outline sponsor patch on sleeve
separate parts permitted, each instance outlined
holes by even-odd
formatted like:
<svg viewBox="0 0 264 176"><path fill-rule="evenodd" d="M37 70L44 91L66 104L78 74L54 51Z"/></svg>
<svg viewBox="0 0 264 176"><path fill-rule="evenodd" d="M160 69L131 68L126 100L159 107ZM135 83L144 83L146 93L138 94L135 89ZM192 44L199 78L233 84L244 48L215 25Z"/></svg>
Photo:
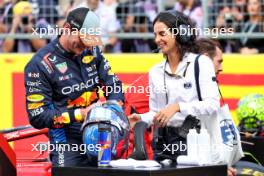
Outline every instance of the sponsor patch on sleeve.
<svg viewBox="0 0 264 176"><path fill-rule="evenodd" d="M39 102L37 103L28 103L28 107L26 107L30 110L36 109L44 105L44 103L43 102Z"/></svg>
<svg viewBox="0 0 264 176"><path fill-rule="evenodd" d="M31 102L41 102L44 98L44 96L39 94L32 94L28 96L27 95L27 100Z"/></svg>

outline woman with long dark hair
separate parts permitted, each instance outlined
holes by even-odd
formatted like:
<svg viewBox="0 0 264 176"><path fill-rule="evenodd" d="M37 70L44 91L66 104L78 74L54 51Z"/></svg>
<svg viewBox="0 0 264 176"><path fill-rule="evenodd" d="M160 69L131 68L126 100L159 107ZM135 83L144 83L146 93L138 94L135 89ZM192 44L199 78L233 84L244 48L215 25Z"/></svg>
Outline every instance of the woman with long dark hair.
<svg viewBox="0 0 264 176"><path fill-rule="evenodd" d="M242 30L238 29L239 32L243 32L248 34L255 33L259 33L263 32L263 0L247 0L247 12L249 16L248 22L247 20L242 27ZM264 53L263 39L251 39L246 36L248 35L244 35L239 41L240 53L243 54L251 54Z"/></svg>
<svg viewBox="0 0 264 176"><path fill-rule="evenodd" d="M158 46L164 57L164 61L156 65L150 70L149 75L150 96L149 101L149 112L144 114L134 114L130 116L130 121L136 121L141 119L151 125L153 124L159 128L158 133L159 138L156 146L156 150L161 151L159 157L170 158L174 160L176 159L178 155L185 154L187 151L180 151L180 146L178 151L166 150L165 146L172 144L180 145L186 142L186 136L182 134L181 128L188 118L189 122L193 123L197 123L197 119L202 118L200 117L211 115L217 111L220 107L219 100L219 95L215 79L215 75L213 63L207 56L194 54L196 36L192 29L193 29L193 25L188 17L179 12L173 11L166 11L158 14L153 23L155 42ZM194 72L194 63L197 57L200 69L199 80L202 101L199 101L196 86Z"/></svg>

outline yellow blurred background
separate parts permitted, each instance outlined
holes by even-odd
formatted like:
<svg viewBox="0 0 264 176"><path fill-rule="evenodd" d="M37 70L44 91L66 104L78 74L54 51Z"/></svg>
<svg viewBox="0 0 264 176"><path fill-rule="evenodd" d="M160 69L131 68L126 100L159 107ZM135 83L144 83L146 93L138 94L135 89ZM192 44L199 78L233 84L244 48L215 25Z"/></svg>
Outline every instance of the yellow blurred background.
<svg viewBox="0 0 264 176"><path fill-rule="evenodd" d="M257 93L264 94L264 55L250 55L228 54L224 54L223 71L219 78L220 87L223 95L231 110L232 115L237 125L238 122L235 111L236 105L240 98L250 93ZM0 54L0 69L2 73L0 76L0 82L1 86L0 97L1 118L0 129L7 128L19 125L27 125L27 119L24 106L25 102L24 97L23 71L25 66L32 56L32 54ZM126 86L130 83L125 79L130 75L134 75L133 79L142 74L147 73L151 67L162 60L163 58L161 54L105 54L104 56L108 59L112 67L112 70L119 75L123 74L122 79Z"/></svg>

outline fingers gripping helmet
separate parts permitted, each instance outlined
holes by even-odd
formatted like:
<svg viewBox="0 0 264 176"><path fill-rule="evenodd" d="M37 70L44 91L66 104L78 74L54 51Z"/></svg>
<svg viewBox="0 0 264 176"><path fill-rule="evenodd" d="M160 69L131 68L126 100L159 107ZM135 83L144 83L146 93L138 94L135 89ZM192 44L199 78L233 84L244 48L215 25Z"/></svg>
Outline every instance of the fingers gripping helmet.
<svg viewBox="0 0 264 176"><path fill-rule="evenodd" d="M83 142L87 147L86 153L90 161L97 163L98 149L96 147L99 142L98 128L100 124L105 123L103 124L108 126L111 130L111 158L116 159L120 158L126 155L128 149L129 135L129 122L122 109L115 101L108 101L102 104L95 104L88 113L86 119L83 124L82 128L83 136Z"/></svg>
<svg viewBox="0 0 264 176"><path fill-rule="evenodd" d="M258 131L259 128L264 125L264 96L260 94L250 94L241 98L237 106L236 113L237 111L237 116L240 121L240 125L241 131L247 131L251 132Z"/></svg>

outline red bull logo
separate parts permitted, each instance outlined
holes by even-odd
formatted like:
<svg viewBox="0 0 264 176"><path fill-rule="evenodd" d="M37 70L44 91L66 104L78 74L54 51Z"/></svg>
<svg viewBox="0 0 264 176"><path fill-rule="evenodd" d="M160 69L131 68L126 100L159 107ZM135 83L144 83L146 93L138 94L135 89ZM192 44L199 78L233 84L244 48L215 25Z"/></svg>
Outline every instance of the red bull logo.
<svg viewBox="0 0 264 176"><path fill-rule="evenodd" d="M62 115L58 117L56 116L54 117L54 121L53 121L55 128L59 128L63 126L65 124L69 124L70 122L70 117L68 112L65 112L61 114Z"/></svg>
<svg viewBox="0 0 264 176"><path fill-rule="evenodd" d="M101 150L107 149L111 147L111 143L109 142L107 143L105 143L101 144L100 142L101 146L101 148L100 146Z"/></svg>
<svg viewBox="0 0 264 176"><path fill-rule="evenodd" d="M98 100L97 93L95 92L84 92L82 95L77 98L73 100L68 100L67 104L68 104L67 108L78 107L85 107L90 105L91 103L92 102L96 100L97 98Z"/></svg>

